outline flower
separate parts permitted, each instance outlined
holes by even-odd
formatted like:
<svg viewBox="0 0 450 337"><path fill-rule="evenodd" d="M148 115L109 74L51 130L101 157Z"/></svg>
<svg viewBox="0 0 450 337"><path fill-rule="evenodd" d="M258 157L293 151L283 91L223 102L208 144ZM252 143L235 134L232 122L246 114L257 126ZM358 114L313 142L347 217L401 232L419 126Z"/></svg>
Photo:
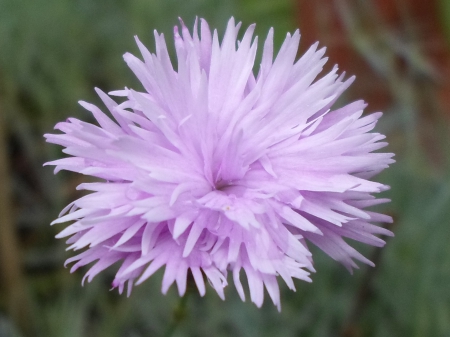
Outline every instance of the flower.
<svg viewBox="0 0 450 337"><path fill-rule="evenodd" d="M365 102L357 101L335 110L330 109L340 95L355 79L337 75L337 67L320 79L316 79L326 61L324 48L317 50L317 43L295 62L300 36L299 32L288 34L277 55L273 60L273 32L271 28L264 44L261 63L256 78L253 73L258 38L252 39L254 27L250 25L239 42L237 36L240 26L231 18L228 23L223 40L219 42L217 31L211 32L206 21L201 20L199 35L197 20L191 34L181 20L181 32L174 28L177 71L171 63L163 35L155 32L156 54L151 54L136 37L144 62L128 53L123 57L143 85L145 92L126 89L109 93L124 99L119 105L101 90L95 89L115 120L90 103L79 103L93 114L99 126L71 118L55 126L62 134L45 134L47 141L65 147L63 152L72 156L47 163L56 166L55 172L67 170L99 178L101 182L83 183L77 188L92 192L69 204L52 224L73 221L56 238L68 237L69 249L85 250L65 262L75 262L71 271L96 261L84 276L90 281L101 271L120 260L121 264L112 283L121 293L127 283L129 295L133 285L148 279L157 269L166 266L161 288L164 294L175 281L180 295L184 295L189 269L201 295L205 293L205 277L223 300L229 270L240 297L246 300L239 272L244 269L248 282L251 300L258 306L262 306L265 286L274 304L280 309L280 297L277 276L281 277L288 287L295 290L293 277L310 282L309 273L315 271L307 242L314 244L351 271L356 265L355 260L373 264L344 241L346 237L377 247L385 244L376 234L393 235L389 231L371 222L392 222L389 216L368 211L367 207L389 201L372 196L388 187L368 179L392 164L393 153L372 153L385 146L384 135L371 132L382 113L362 116Z"/></svg>

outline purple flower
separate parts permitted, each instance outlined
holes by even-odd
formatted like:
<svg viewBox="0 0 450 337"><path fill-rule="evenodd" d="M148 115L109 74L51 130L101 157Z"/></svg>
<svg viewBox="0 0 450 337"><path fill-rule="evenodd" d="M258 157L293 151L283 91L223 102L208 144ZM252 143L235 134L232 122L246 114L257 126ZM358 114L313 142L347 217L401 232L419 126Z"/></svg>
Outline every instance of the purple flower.
<svg viewBox="0 0 450 337"><path fill-rule="evenodd" d="M391 153L372 153L386 145L383 135L371 132L382 113L362 116L366 103L357 101L335 110L330 109L340 95L355 79L337 75L337 67L321 78L316 79L326 61L324 48L317 50L317 43L296 61L300 33L288 34L277 56L273 57L273 32L271 28L264 44L261 63L256 78L253 73L258 38L252 39L254 25L248 27L241 41L236 41L240 25L230 18L222 43L216 31L212 34L206 22L201 19L199 35L196 21L192 35L181 21L181 34L175 26L176 71L171 63L163 35L155 32L156 54L152 54L136 39L144 61L126 53L124 59L143 85L145 92L126 89L109 93L124 99L119 105L101 90L95 89L115 120L106 116L98 107L85 102L79 103L92 113L99 126L71 118L55 126L63 134L46 134L47 141L63 146L70 157L47 163L56 166L56 172L64 169L99 178L100 182L80 184L77 189L93 191L68 205L53 224L74 221L56 237L68 237L69 249L84 251L66 261L75 263L71 271L96 261L84 276L89 281L104 269L119 261L121 265L112 284L122 292L127 282L129 295L133 285L144 281L160 268L166 266L161 288L164 294L175 281L180 295L184 295L189 269L201 295L205 293L205 277L223 300L229 270L240 297L246 299L239 273L243 269L247 277L251 300L258 306L262 306L265 286L275 306L281 308L277 276L281 277L290 289L295 290L293 277L310 282L309 274L314 268L307 242L314 244L351 271L357 260L374 265L345 242L344 237L375 246L383 246L384 242L374 234L393 235L371 222L392 222L389 216L368 211L367 207L390 201L372 196L388 187L369 179L393 163Z"/></svg>

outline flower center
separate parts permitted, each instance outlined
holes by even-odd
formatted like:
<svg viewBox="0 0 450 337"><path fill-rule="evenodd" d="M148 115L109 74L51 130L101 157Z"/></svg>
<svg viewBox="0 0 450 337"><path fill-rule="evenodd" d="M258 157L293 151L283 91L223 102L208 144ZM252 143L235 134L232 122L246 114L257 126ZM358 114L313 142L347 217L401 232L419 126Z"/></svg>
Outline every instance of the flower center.
<svg viewBox="0 0 450 337"><path fill-rule="evenodd" d="M223 192L227 195L233 195L237 197L242 197L246 190L246 186L238 185L238 182L234 181L230 181L228 182L224 181L220 181L216 184L215 189L222 192Z"/></svg>

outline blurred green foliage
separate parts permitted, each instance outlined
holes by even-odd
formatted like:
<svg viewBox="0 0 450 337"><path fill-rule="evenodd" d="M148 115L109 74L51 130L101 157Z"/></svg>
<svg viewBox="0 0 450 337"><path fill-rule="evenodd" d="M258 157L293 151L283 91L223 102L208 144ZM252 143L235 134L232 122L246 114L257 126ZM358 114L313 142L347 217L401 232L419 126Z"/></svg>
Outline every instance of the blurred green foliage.
<svg viewBox="0 0 450 337"><path fill-rule="evenodd" d="M132 36L137 35L149 48L153 48L153 29L164 32L169 46L172 39L172 29L180 15L190 28L196 16L207 18L211 26L222 32L230 16L234 15L245 26L257 22L256 34L264 38L270 26L275 28L276 46L280 45L286 33L296 28L294 2L289 0L228 0L160 0L100 1L80 0L0 0L0 111L7 116L10 132L23 147L46 202L36 201L43 215L24 218L22 225L32 227L32 241L24 244L24 260L28 268L27 281L32 297L37 336L54 337L103 336L161 336L182 316L173 336L450 336L450 229L450 158L449 137L443 123L435 123L436 143L428 144L435 152L429 153L421 141L420 118L415 101L419 95L428 95L424 87L417 86L413 75L401 77L389 70L389 54L378 54L361 32L353 34L355 46L369 61L381 64L385 70L386 83L394 98L392 106L382 120L378 130L387 134L391 149L397 153L397 163L379 178L393 187L385 195L394 201L382 209L395 217L395 236L382 251L358 246L365 255L378 261L376 269L365 267L351 275L319 251L314 252L318 272L312 284L297 282L297 293L290 292L282 285L282 313L278 313L267 297L262 309L241 302L232 286L226 290L227 299L224 303L209 289L205 298L200 298L194 289L188 296L185 308L177 308L179 299L173 287L166 296L160 294L161 273L136 288L130 298L107 291L113 271L103 273L82 289L80 285L82 271L72 275L62 267L64 244L51 239L58 229L51 229L47 224L73 195L74 175L64 174L54 177L40 166L42 162L61 155L57 146L43 146L42 134L49 131L56 122L71 116L90 118L76 103L79 99L100 103L93 90L96 85L106 91L125 87L141 88L120 57L127 51L139 55ZM0 317L0 336L21 336L11 326L7 317ZM449 1L441 0L443 18L450 18ZM31 200L22 217L35 206ZM437 152L439 164L432 163ZM20 196L22 186L15 186Z"/></svg>

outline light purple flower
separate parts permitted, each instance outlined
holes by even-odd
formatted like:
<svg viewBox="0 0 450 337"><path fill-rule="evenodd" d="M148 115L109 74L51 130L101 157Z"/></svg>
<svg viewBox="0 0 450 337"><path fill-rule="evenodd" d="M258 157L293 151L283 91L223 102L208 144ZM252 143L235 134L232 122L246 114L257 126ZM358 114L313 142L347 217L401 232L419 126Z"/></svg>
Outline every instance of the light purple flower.
<svg viewBox="0 0 450 337"><path fill-rule="evenodd" d="M196 21L192 35L181 21L181 32L175 27L176 71L171 63L163 35L155 32L156 54L152 54L136 39L144 61L126 53L124 59L143 85L144 93L128 89L109 93L124 99L119 105L101 90L95 89L113 117L113 121L94 105L84 102L79 103L92 113L99 126L71 118L55 126L63 134L46 134L47 141L65 147L63 152L71 156L47 164L56 166L56 172L64 169L99 178L100 182L80 184L78 189L92 192L68 205L53 223L74 222L58 234L58 238L68 237L69 249L84 251L66 261L75 263L71 271L96 261L85 275L89 281L102 270L119 261L121 265L112 284L122 292L127 282L129 295L133 285L144 281L164 265L163 294L176 281L180 296L185 293L189 268L201 295L205 293L205 277L223 300L228 271L242 300L246 298L240 279L241 268L245 271L252 301L258 306L262 306L265 286L275 306L281 308L277 276L281 277L290 289L294 289L293 277L310 282L309 274L314 268L307 242L314 244L351 271L356 265L353 259L373 264L345 242L343 237L381 247L385 243L374 234L393 235L389 231L371 222L391 222L391 217L364 209L389 200L375 198L372 194L386 190L387 186L368 180L392 163L393 154L372 152L386 146L383 135L371 132L382 113L362 116L366 103L357 101L335 110L330 109L340 95L355 79L337 75L337 67L321 78L316 79L326 61L324 48L317 50L317 43L296 61L300 33L288 34L277 56L273 58L273 32L271 28L264 44L261 63L256 78L253 73L258 38L252 39L254 25L248 27L241 41L236 41L240 25L231 18L221 43L215 30L212 35L206 22L201 19L199 35Z"/></svg>

